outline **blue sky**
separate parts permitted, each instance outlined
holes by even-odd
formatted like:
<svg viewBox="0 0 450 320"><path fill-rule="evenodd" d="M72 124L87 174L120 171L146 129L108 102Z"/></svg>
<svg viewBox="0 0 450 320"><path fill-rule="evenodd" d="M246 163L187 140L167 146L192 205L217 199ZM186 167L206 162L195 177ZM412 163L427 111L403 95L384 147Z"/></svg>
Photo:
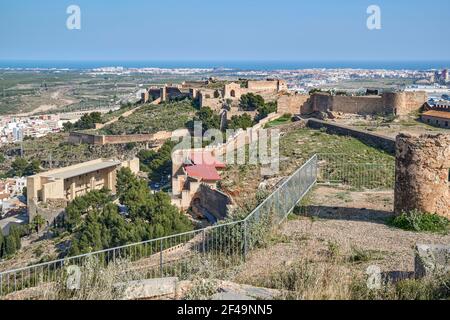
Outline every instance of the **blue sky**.
<svg viewBox="0 0 450 320"><path fill-rule="evenodd" d="M449 24L450 18L450 0L370 0L308 0L140 0L109 1L103 0L39 0L1 0L0 5L0 60L177 60L190 61L273 60L306 61L388 60L393 61L418 60L450 60ZM382 12L382 29L378 31L369 31L366 26L366 8L372 4L380 5ZM66 27L66 8L72 4L80 5L82 29L69 31Z"/></svg>

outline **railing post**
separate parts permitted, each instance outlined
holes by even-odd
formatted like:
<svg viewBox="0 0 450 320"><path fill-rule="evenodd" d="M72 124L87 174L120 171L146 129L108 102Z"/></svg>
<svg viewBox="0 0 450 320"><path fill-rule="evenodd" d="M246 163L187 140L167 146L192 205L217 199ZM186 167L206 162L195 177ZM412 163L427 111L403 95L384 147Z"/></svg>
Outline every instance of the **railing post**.
<svg viewBox="0 0 450 320"><path fill-rule="evenodd" d="M247 233L248 231L247 220L244 220L243 238L244 245L243 248L243 258L244 262L246 262L247 250L248 250L247 245L248 238L247 240L248 235Z"/></svg>
<svg viewBox="0 0 450 320"><path fill-rule="evenodd" d="M203 254L207 253L206 252L206 232L204 228L202 233L203 235L202 251Z"/></svg>
<svg viewBox="0 0 450 320"><path fill-rule="evenodd" d="M160 274L162 278L163 276L163 242L161 239L160 244Z"/></svg>

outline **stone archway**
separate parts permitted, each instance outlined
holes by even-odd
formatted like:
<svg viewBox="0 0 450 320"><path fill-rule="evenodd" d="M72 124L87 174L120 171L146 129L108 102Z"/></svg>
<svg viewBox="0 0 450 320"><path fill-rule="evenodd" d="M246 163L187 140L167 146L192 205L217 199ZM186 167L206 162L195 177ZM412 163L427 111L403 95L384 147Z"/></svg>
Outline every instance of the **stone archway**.
<svg viewBox="0 0 450 320"><path fill-rule="evenodd" d="M236 97L236 91L235 90L231 90L230 92L230 96L232 97Z"/></svg>

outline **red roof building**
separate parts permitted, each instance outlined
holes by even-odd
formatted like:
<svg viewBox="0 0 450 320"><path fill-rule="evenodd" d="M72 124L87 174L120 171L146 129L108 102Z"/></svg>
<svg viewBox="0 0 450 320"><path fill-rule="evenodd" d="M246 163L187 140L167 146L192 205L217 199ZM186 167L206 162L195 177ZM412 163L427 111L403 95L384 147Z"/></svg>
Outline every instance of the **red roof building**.
<svg viewBox="0 0 450 320"><path fill-rule="evenodd" d="M194 151L181 155L181 150L178 158L179 162L174 160L173 163L179 163L179 165L174 165L172 179L172 203L183 210L189 208L193 197L197 191L201 184L207 184L212 188L216 188L216 183L222 179L219 173L220 170L226 168L225 164L217 159L210 151Z"/></svg>

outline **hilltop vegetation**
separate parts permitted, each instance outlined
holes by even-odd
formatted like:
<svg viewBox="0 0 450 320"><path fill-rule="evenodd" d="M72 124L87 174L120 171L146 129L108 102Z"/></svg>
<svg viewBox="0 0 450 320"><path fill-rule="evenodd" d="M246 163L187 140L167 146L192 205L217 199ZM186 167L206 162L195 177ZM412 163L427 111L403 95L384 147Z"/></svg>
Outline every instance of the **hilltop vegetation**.
<svg viewBox="0 0 450 320"><path fill-rule="evenodd" d="M192 119L196 111L194 101L186 99L186 100L174 102L168 102L157 105L148 105L144 106L137 112L126 118L120 118L119 121L107 126L100 130L100 134L115 135L149 133L155 133L161 131L173 131L185 127L188 121Z"/></svg>
<svg viewBox="0 0 450 320"><path fill-rule="evenodd" d="M280 149L280 172L272 178L283 177L291 174L315 154L327 154L329 157L337 159L345 154L345 160L349 163L370 163L393 164L394 160L393 156L385 152L369 146L354 138L335 135L331 135L321 131L298 127L296 122L292 124L281 128ZM255 198L257 193L259 184L263 181L260 171L261 165L236 165L228 165L225 171L222 175L223 180L219 185L224 191L232 195L235 201L242 207L246 207L250 200ZM394 172L390 170L386 171L385 182L393 181ZM357 170L352 167L347 174L358 175Z"/></svg>

